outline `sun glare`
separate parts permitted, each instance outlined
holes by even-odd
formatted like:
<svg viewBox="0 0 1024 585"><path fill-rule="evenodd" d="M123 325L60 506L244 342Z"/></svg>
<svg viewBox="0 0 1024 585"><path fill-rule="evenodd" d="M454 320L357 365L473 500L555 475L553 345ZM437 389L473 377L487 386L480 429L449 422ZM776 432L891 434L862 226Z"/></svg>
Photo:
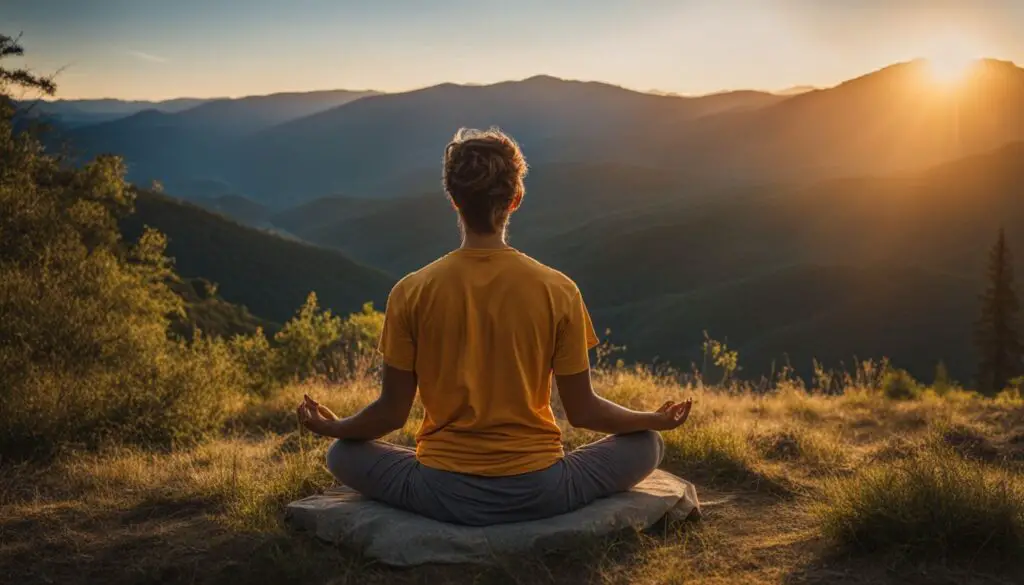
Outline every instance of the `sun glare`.
<svg viewBox="0 0 1024 585"><path fill-rule="evenodd" d="M964 79L971 68L978 60L977 55L972 52L954 44L950 44L932 52L927 58L931 74L935 81L944 84L954 84Z"/></svg>

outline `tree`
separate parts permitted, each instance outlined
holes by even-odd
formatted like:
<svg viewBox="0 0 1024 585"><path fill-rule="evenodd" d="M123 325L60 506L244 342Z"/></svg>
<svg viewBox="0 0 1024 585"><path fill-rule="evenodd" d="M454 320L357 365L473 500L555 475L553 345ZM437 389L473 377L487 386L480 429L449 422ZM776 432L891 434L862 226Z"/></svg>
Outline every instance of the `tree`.
<svg viewBox="0 0 1024 585"><path fill-rule="evenodd" d="M182 313L182 302L168 287L173 268L164 254L166 238L155 230L144 230L135 243L122 239L117 220L132 212L135 190L124 181L125 165L117 157L103 156L74 169L48 153L34 135L14 129L13 89L52 91L52 85L26 71L0 68L0 452L13 456L45 454L61 443L96 444L107 440L165 445L197 440L220 425L232 404L231 393L245 382L244 373L228 351L227 343L201 338L190 344L168 337L169 316ZM0 35L0 58L22 55L22 49L13 38Z"/></svg>
<svg viewBox="0 0 1024 585"><path fill-rule="evenodd" d="M0 67L0 93L7 97L12 87L24 90L35 90L48 95L55 94L56 87L52 80L34 75L31 71L23 68L11 69ZM20 57L24 55L24 50L18 39L0 33L0 60L13 57Z"/></svg>
<svg viewBox="0 0 1024 585"><path fill-rule="evenodd" d="M1018 321L1020 306L1014 289L1012 257L1007 244L1004 231L1000 230L998 238L990 251L988 272L989 286L981 297L981 315L976 325L975 340L979 356L978 379L978 389L987 394L995 394L1007 386L1010 380L1021 373L1024 350L1021 341Z"/></svg>

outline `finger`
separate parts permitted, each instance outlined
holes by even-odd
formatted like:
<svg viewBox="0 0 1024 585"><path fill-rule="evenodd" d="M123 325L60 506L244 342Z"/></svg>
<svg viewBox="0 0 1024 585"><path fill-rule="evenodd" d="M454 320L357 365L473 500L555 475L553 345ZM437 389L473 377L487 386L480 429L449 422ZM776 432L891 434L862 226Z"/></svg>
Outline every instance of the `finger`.
<svg viewBox="0 0 1024 585"><path fill-rule="evenodd" d="M311 405L317 406L319 403L315 400L311 398L308 394L304 394L304 397L305 401Z"/></svg>
<svg viewBox="0 0 1024 585"><path fill-rule="evenodd" d="M680 418L680 424L686 421L686 420L690 414L692 407L692 400L688 400L682 414Z"/></svg>
<svg viewBox="0 0 1024 585"><path fill-rule="evenodd" d="M317 411L323 416L327 418L337 418L334 414L330 409L325 406L321 405L317 405Z"/></svg>
<svg viewBox="0 0 1024 585"><path fill-rule="evenodd" d="M669 413L673 419L677 418L685 407L685 401L674 405L669 411Z"/></svg>
<svg viewBox="0 0 1024 585"><path fill-rule="evenodd" d="M667 401L655 412L662 413L666 412L675 404L674 401Z"/></svg>

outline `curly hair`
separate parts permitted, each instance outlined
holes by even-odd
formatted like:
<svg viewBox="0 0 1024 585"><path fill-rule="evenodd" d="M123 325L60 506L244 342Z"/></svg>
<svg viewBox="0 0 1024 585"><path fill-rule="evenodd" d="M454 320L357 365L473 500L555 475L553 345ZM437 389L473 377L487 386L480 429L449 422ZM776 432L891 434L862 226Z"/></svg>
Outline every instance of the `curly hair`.
<svg viewBox="0 0 1024 585"><path fill-rule="evenodd" d="M525 193L524 180L528 167L522 152L514 139L496 128L484 131L462 128L456 134L445 150L443 162L443 182L445 190L458 210L467 229L478 234L494 234L505 229L510 213L515 210Z"/></svg>

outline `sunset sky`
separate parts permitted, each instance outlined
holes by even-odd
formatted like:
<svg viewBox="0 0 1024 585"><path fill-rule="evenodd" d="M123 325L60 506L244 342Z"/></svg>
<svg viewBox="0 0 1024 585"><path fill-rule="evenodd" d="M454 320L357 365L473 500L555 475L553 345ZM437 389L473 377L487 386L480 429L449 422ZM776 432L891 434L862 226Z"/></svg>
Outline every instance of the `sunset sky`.
<svg viewBox="0 0 1024 585"><path fill-rule="evenodd" d="M542 73L576 79L599 80L642 90L656 89L691 94L741 88L780 89L795 85L827 86L899 61L932 56L989 56L1023 63L1024 55L1024 0L521 0L517 2L481 0L292 0L89 0L0 0L2 34L21 34L29 66L42 75L58 71L59 97L146 99L229 96L339 88L402 91L446 81L482 83L523 78Z"/></svg>

